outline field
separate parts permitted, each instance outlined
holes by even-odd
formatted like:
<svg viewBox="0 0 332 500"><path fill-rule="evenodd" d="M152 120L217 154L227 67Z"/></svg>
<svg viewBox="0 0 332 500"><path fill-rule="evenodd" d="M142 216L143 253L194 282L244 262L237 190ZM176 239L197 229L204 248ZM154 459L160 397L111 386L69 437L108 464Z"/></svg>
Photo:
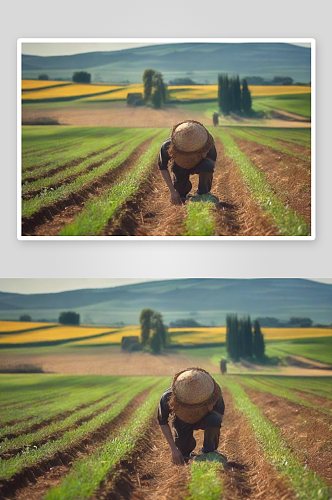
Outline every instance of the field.
<svg viewBox="0 0 332 500"><path fill-rule="evenodd" d="M304 500L331 499L332 476L330 466L332 456L328 430L332 424L331 378L271 377L215 377L222 387L226 407L218 450L227 458L227 464L194 461L181 467L172 464L169 448L159 429L155 415L160 396L169 386L171 377L137 377L95 376L86 374L81 376L49 375L0 375L0 384L2 397L0 405L1 427L0 496L5 499L95 499L99 498L166 500L181 500L254 499L281 500L299 498ZM202 445L203 431L196 431L195 436L197 443L196 452Z"/></svg>
<svg viewBox="0 0 332 500"><path fill-rule="evenodd" d="M66 127L23 127L22 164L22 236L237 236L308 236L311 232L311 181L310 130L290 129L286 130L246 127L210 129L215 138L218 154L212 191L219 199L218 206L208 203L192 207L190 203L180 207L172 206L167 188L156 168L157 157L161 143L169 136L169 129L142 128ZM193 176L193 190L197 185L197 176Z"/></svg>
<svg viewBox="0 0 332 500"><path fill-rule="evenodd" d="M89 84L80 84L69 82L22 80L22 103L37 102L48 102L65 101L69 98L71 99L88 101L101 100L105 101L120 100L126 100L128 93L144 93L143 84L119 85ZM199 100L206 99L213 100L217 99L218 85L188 85L184 86L168 86L170 100L182 101L187 100ZM291 94L299 95L303 94L310 95L310 87L293 85L295 86L250 86L252 97L263 96L279 96Z"/></svg>

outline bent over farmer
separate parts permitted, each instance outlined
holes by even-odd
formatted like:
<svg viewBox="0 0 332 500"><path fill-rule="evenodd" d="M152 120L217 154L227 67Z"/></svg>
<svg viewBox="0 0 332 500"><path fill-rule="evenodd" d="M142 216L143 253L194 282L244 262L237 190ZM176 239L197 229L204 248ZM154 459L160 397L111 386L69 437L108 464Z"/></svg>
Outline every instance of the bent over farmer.
<svg viewBox="0 0 332 500"><path fill-rule="evenodd" d="M199 181L197 195L202 195L210 192L213 178L214 166L217 156L217 152L215 147L213 138L203 124L194 120L189 120L174 125L170 137L162 144L158 159L158 165L162 175L169 189L172 203L176 205L182 204L185 200L192 187L190 180L190 176L194 174L199 174ZM173 182L172 179L168 167L172 170Z"/></svg>
<svg viewBox="0 0 332 500"><path fill-rule="evenodd" d="M196 441L193 435L194 430L204 429L204 440L201 452L205 454L215 452L219 455L217 451L219 440L222 417L225 407L220 387L208 372L201 368L195 367L182 370L174 375L171 387L162 395L158 408L157 416L161 430L171 449L172 459L175 464L182 464L189 460L196 445ZM170 416L174 434L174 439L169 423Z"/></svg>

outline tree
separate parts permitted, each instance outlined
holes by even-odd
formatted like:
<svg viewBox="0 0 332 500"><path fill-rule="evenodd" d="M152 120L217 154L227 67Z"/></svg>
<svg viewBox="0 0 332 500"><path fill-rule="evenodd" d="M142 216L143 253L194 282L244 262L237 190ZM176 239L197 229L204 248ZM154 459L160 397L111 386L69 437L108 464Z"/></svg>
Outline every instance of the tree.
<svg viewBox="0 0 332 500"><path fill-rule="evenodd" d="M141 311L139 319L141 327L141 343L143 347L147 346L147 345L149 341L151 326L151 318L155 312L151 309L146 308Z"/></svg>
<svg viewBox="0 0 332 500"><path fill-rule="evenodd" d="M234 98L234 111L237 112L241 112L241 89L239 75L237 75L236 80L235 78L233 86Z"/></svg>
<svg viewBox="0 0 332 500"><path fill-rule="evenodd" d="M83 71L79 71L81 72L75 72L73 75L72 80L77 83L86 83L90 84L91 82L91 74L87 72Z"/></svg>
<svg viewBox="0 0 332 500"><path fill-rule="evenodd" d="M49 80L49 76L46 74L41 74L38 76L38 80L46 81Z"/></svg>
<svg viewBox="0 0 332 500"><path fill-rule="evenodd" d="M249 115L252 111L252 105L251 94L248 87L247 81L244 78L242 85L242 92L241 105L243 110L245 114Z"/></svg>
<svg viewBox="0 0 332 500"><path fill-rule="evenodd" d="M60 324L71 325L79 325L80 323L80 315L77 313L70 311L66 312L61 312L59 316L59 322Z"/></svg>
<svg viewBox="0 0 332 500"><path fill-rule="evenodd" d="M153 77L155 73L155 70L151 69L146 69L143 74L144 95L144 101L147 103L150 99L152 92L152 87Z"/></svg>
<svg viewBox="0 0 332 500"><path fill-rule="evenodd" d="M19 317L19 321L30 322L32 321L32 319L30 315L28 314L24 314Z"/></svg>
<svg viewBox="0 0 332 500"><path fill-rule="evenodd" d="M261 361L264 359L265 355L265 348L264 337L261 331L259 322L256 319L254 322L253 347L253 353L257 360Z"/></svg>
<svg viewBox="0 0 332 500"><path fill-rule="evenodd" d="M162 349L162 339L159 332L156 330L153 334L150 341L150 347L153 354L160 354L160 353Z"/></svg>
<svg viewBox="0 0 332 500"><path fill-rule="evenodd" d="M151 319L151 328L152 328L154 332L153 336L156 333L160 336L161 342L162 347L165 348L166 347L167 329L164 324L162 316L160 312L154 312L154 313Z"/></svg>
<svg viewBox="0 0 332 500"><path fill-rule="evenodd" d="M242 329L243 335L243 357L247 358L251 358L253 354L252 349L252 328L250 316L247 317L247 318L243 320L243 331Z"/></svg>

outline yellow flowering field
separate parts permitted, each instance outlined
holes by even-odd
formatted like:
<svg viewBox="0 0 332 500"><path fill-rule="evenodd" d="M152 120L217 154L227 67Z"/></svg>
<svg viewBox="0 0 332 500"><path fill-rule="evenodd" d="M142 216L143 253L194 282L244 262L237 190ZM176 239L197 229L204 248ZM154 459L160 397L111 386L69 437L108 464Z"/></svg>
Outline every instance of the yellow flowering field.
<svg viewBox="0 0 332 500"><path fill-rule="evenodd" d="M303 338L322 337L327 337L332 336L332 329L314 328L263 328L262 326L261 330L264 336L265 340L282 340Z"/></svg>
<svg viewBox="0 0 332 500"><path fill-rule="evenodd" d="M102 328L66 326L57 326L49 329L33 331L15 335L13 334L1 337L1 344L35 343L49 341L68 339L72 339L96 335L114 330L111 328Z"/></svg>
<svg viewBox="0 0 332 500"><path fill-rule="evenodd" d="M97 95L90 97L83 98L82 101L87 101L110 100L126 100L127 98L127 94L130 93L142 93L143 95L144 90L142 84L132 84L134 85L129 85L124 87L120 87L115 91L109 94L99 95Z"/></svg>
<svg viewBox="0 0 332 500"><path fill-rule="evenodd" d="M27 91L21 94L24 100L41 100L58 98L73 97L105 92L120 88L120 86L84 84L74 84L52 88L52 87L38 91Z"/></svg>
<svg viewBox="0 0 332 500"><path fill-rule="evenodd" d="M0 321L0 334L10 332L18 332L22 330L32 329L41 327L54 324L55 323L50 323L44 324L46 323L32 322L4 321Z"/></svg>
<svg viewBox="0 0 332 500"><path fill-rule="evenodd" d="M38 80L22 80L21 86L22 90L30 90L42 88L47 87L51 87L57 85L67 85L72 83L73 82L57 81L52 81L44 80L46 81Z"/></svg>
<svg viewBox="0 0 332 500"><path fill-rule="evenodd" d="M129 326L108 335L103 336L103 337L87 339L76 342L70 345L94 345L110 343L111 344L120 344L123 336L140 336L140 328L137 326Z"/></svg>

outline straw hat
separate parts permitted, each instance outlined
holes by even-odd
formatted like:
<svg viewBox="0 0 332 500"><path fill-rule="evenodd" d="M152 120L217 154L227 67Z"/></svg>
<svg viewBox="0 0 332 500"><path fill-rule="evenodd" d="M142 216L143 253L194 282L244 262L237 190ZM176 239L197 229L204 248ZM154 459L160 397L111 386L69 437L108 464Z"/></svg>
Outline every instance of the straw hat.
<svg viewBox="0 0 332 500"><path fill-rule="evenodd" d="M197 121L193 120L188 120L174 125L171 134L171 143L168 152L171 159L172 160L183 168L190 169L196 166L207 154L213 145L214 141L213 138L204 125Z"/></svg>
<svg viewBox="0 0 332 500"><path fill-rule="evenodd" d="M177 417L187 423L196 423L206 416L209 411L209 406L214 405L221 395L221 390L219 386L207 371L198 367L188 368L179 372L174 375L172 383L172 395L169 401L169 405L171 409Z"/></svg>

